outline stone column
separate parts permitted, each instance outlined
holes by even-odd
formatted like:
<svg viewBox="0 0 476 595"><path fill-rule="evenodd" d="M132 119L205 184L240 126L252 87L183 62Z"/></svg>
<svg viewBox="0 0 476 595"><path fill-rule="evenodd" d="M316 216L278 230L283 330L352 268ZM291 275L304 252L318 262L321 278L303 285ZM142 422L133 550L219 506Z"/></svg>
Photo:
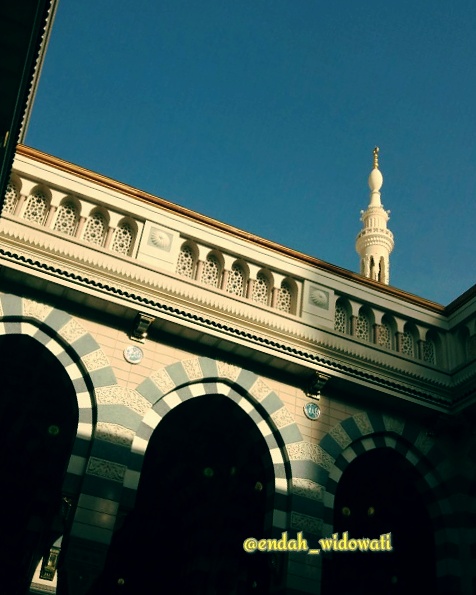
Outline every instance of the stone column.
<svg viewBox="0 0 476 595"><path fill-rule="evenodd" d="M83 229L86 221L86 217L82 216L80 216L79 220L75 234L76 239L80 239L82 234Z"/></svg>
<svg viewBox="0 0 476 595"><path fill-rule="evenodd" d="M110 226L107 231L106 236L104 243L104 248L109 249L111 245L114 233L116 229L115 227Z"/></svg>
<svg viewBox="0 0 476 595"><path fill-rule="evenodd" d="M396 348L398 352L402 352L403 338L403 333L399 332L397 332L396 335Z"/></svg>
<svg viewBox="0 0 476 595"><path fill-rule="evenodd" d="M424 358L424 343L426 342L420 339L417 341L416 350L416 357L421 360L425 359Z"/></svg>
<svg viewBox="0 0 476 595"><path fill-rule="evenodd" d="M246 296L248 299L252 299L253 289L255 281L254 279L249 279L248 284L247 292Z"/></svg>
<svg viewBox="0 0 476 595"><path fill-rule="evenodd" d="M230 271L226 269L225 268L222 275L221 290L222 288L225 292L226 291L228 276L229 278Z"/></svg>
<svg viewBox="0 0 476 595"><path fill-rule="evenodd" d="M15 207L13 215L18 216L20 216L23 206L27 198L27 196L23 194L20 194L19 197L18 201Z"/></svg>
<svg viewBox="0 0 476 595"><path fill-rule="evenodd" d="M51 225L53 219L58 207L54 205L51 205L45 222L44 225L45 227L49 228Z"/></svg>
<svg viewBox="0 0 476 595"><path fill-rule="evenodd" d="M381 345L380 340L380 333L381 325L375 324L373 326L373 333L372 341L377 345Z"/></svg>
<svg viewBox="0 0 476 595"><path fill-rule="evenodd" d="M197 263L195 279L200 282L201 282L202 270L203 272L204 265L204 261L200 260Z"/></svg>

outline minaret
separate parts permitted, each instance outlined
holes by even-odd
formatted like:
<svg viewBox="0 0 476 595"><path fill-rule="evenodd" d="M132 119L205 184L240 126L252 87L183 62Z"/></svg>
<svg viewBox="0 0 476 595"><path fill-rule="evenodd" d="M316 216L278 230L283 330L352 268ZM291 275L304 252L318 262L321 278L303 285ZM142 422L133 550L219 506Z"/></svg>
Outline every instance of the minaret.
<svg viewBox="0 0 476 595"><path fill-rule="evenodd" d="M370 201L366 211L361 211L361 220L363 224L363 228L358 235L356 241L356 250L360 257L360 273L366 277L385 284L389 284L389 256L394 246L393 234L387 227L390 211L385 211L381 202L380 190L383 184L383 177L378 167L378 160L379 148L375 147L373 154L373 169L369 176L368 182L370 189Z"/></svg>

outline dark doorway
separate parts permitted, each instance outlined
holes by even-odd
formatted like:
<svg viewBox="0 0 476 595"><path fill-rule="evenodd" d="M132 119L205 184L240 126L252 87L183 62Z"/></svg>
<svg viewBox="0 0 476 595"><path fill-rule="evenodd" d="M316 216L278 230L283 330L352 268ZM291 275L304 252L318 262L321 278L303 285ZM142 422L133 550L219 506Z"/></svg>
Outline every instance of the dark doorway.
<svg viewBox="0 0 476 595"><path fill-rule="evenodd" d="M348 466L338 484L334 508L334 530L341 537L344 532L348 532L350 538L377 538L381 535L391 533L392 552L336 552L324 555L323 570L323 595L362 595L407 595L411 593L436 593L435 549L432 524L424 503L416 488L418 474L412 465L399 453L389 448L381 448L362 454Z"/></svg>
<svg viewBox="0 0 476 595"><path fill-rule="evenodd" d="M0 417L2 446L1 453L2 484L0 491L0 513L1 517L0 548L2 559L2 591L11 595L23 595L29 591L29 586L37 563L63 531L60 521L62 502L62 486L78 425L78 410L74 388L65 370L54 356L44 347L29 336L8 335L0 337Z"/></svg>
<svg viewBox="0 0 476 595"><path fill-rule="evenodd" d="M242 546L245 537L264 537L264 520L267 502L272 499L273 471L268 448L257 427L238 405L222 395L205 395L180 404L165 416L153 434L146 453L135 507L115 534L104 573L94 590L94 594L183 593L189 595L226 595L263 594L269 591L268 556L244 554Z"/></svg>

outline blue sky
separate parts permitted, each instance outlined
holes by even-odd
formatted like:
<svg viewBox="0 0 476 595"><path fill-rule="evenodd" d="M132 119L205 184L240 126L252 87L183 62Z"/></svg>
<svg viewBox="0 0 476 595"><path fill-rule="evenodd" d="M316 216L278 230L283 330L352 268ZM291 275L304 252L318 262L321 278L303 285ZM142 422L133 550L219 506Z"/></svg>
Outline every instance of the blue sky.
<svg viewBox="0 0 476 595"><path fill-rule="evenodd" d="M360 228L360 211L368 205L367 178L372 166L372 149L380 146L380 168L384 176L382 202L391 212L389 227L396 236L389 283L399 288L446 305L474 284L476 200L476 3L471 0L433 0L386 2L371 0L145 0L60 0L26 141L31 146L152 193L212 217L352 271L359 271L354 239Z"/></svg>

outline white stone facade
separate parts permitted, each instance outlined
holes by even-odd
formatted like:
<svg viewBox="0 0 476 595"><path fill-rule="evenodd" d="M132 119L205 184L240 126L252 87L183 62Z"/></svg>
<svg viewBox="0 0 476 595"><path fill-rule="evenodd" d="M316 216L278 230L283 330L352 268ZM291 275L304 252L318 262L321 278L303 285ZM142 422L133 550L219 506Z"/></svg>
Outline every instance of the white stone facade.
<svg viewBox="0 0 476 595"><path fill-rule="evenodd" d="M267 527L271 530L303 531L313 538L332 534L331 512L343 462L358 458L361 449L397 448L411 464L427 469L424 479L429 492L437 485L450 485L454 477L473 482L470 464L473 441L468 430L476 395L476 293L472 290L447 308L386 286L387 280L353 274L212 220L132 188L25 147L19 148L0 223L2 278L0 309L2 335L23 333L46 347L64 366L75 388L80 416L78 431L82 447L73 447L64 490L73 507L64 554L71 594L86 595L88 586L76 579L88 567L92 578L100 573L114 532L124 513L132 509L149 440L167 413L193 397L221 393L253 419L267 444L273 465L273 490L280 496L267 512ZM469 593L451 569L463 558L469 561L459 574L470 577L471 538L456 520L459 494L439 491L430 503L439 532L436 544L450 543L450 552L438 560L437 573L442 585L456 585L461 593ZM290 556L281 560L271 593L321 593L321 559ZM139 344L144 356L137 364L125 360L124 349ZM316 422L305 416L304 404L318 401L322 414ZM382 228L383 222L372 220L375 198L364 216L369 229ZM465 439L456 447L450 444L454 426Z"/></svg>

